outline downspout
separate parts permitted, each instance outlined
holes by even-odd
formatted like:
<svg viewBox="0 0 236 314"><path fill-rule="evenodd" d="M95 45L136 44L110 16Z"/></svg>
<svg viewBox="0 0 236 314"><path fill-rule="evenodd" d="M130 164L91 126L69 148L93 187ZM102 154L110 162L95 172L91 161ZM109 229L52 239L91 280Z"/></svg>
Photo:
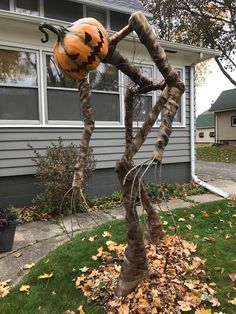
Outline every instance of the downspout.
<svg viewBox="0 0 236 314"><path fill-rule="evenodd" d="M196 176L195 171L195 100L194 79L194 68L197 63L201 62L202 57L203 59L203 55L204 54L200 53L199 57L195 62L191 64L190 69L190 125L191 155L191 177L194 182L202 186L207 189L211 192L225 198L229 198L229 193L226 192L203 181Z"/></svg>

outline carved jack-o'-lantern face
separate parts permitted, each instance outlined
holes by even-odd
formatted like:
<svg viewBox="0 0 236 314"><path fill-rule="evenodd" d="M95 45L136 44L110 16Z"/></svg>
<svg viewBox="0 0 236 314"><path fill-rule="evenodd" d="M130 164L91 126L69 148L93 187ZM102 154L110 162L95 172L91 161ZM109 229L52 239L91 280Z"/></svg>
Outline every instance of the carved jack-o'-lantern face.
<svg viewBox="0 0 236 314"><path fill-rule="evenodd" d="M48 36L44 29L47 28L56 33L58 37L58 39L54 46L54 58L57 64L64 74L72 78L72 79L81 80L85 78L90 70L95 69L106 56L108 52L109 38L105 28L96 20L92 18L83 18L75 22L67 29L60 26L54 26L44 23L39 28L46 36L46 40L41 40L44 42L48 41Z"/></svg>

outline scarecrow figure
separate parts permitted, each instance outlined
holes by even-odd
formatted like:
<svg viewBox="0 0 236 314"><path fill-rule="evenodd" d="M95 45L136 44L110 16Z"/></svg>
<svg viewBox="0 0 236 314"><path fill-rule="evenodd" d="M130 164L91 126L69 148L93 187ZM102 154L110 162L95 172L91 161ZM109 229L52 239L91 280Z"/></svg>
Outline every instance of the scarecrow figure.
<svg viewBox="0 0 236 314"><path fill-rule="evenodd" d="M120 161L117 162L115 169L117 173L123 196L123 202L126 213L127 237L127 246L116 292L118 296L124 296L130 293L138 284L142 280L148 276L148 268L145 247L146 243L157 243L164 235L161 222L152 206L139 174L138 166L134 165L133 158L143 144L153 125L161 112L161 123L154 148L150 159L148 168L155 163L161 163L164 149L168 142L172 129L172 122L176 113L180 100L185 88L174 68L169 64L164 50L160 45L156 36L142 12L136 12L131 15L128 25L110 37L104 27L96 20L92 18L79 19L67 28L60 26L55 26L45 23L38 28L46 35L42 42L48 42L48 35L45 29L49 29L57 35L57 41L54 47L54 57L58 66L65 75L79 81L78 86L84 122L84 130L81 140L72 184L74 193L78 191L82 194L85 164L89 147L89 143L94 127L93 111L90 104L91 88L87 78L89 71L95 69L100 62L112 64L130 78L132 82L127 89L125 99L125 136L126 142L125 151ZM142 44L146 46L151 58L165 79L158 81L144 75L140 68L128 61L116 48L117 44L134 30L137 34ZM143 94L159 89L161 93L155 104L146 117L142 126L134 136L133 132L134 98L138 95ZM136 198L139 193L140 202L147 214L147 228L143 236L136 209Z"/></svg>

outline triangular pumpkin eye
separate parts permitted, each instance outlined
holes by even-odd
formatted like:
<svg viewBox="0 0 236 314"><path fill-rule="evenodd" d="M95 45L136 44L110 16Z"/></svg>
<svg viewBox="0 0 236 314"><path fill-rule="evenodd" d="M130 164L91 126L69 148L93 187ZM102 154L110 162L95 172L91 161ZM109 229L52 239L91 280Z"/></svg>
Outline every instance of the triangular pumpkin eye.
<svg viewBox="0 0 236 314"><path fill-rule="evenodd" d="M89 33L85 32L85 44L87 45L92 39L92 37Z"/></svg>

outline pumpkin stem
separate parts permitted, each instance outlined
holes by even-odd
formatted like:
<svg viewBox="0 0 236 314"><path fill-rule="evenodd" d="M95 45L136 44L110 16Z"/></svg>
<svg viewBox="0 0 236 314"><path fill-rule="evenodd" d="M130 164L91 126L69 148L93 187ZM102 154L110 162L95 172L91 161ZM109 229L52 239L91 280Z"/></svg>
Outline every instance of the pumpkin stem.
<svg viewBox="0 0 236 314"><path fill-rule="evenodd" d="M61 26L57 26L46 23L42 23L44 24L39 25L39 30L45 35L45 39L43 38L40 40L44 43L48 42L49 40L49 36L45 29L47 29L51 31L57 35L58 41L58 42L62 40L64 36L67 31L67 29L65 27Z"/></svg>

